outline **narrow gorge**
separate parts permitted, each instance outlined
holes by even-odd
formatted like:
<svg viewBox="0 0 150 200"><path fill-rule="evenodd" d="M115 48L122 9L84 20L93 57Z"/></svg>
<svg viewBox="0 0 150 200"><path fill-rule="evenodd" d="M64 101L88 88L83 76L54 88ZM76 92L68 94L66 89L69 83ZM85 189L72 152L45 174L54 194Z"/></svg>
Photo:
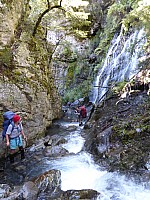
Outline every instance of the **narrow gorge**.
<svg viewBox="0 0 150 200"><path fill-rule="evenodd" d="M79 0L75 2L71 0L36 0L11 0L0 0L0 106L0 131L2 131L3 115L5 111L10 110L20 115L22 120L24 131L28 139L26 143L24 140L25 150L25 160L20 161L20 154L17 150L15 157L15 163L11 165L9 159L9 152L4 141L0 137L0 199L5 200L32 200L42 200L59 199L66 200L73 199L126 200L150 200L150 96L150 30L149 26L150 16L150 3L146 0L85 0ZM86 105L87 116L83 121L83 125L79 126L78 118L75 112L76 106Z"/></svg>

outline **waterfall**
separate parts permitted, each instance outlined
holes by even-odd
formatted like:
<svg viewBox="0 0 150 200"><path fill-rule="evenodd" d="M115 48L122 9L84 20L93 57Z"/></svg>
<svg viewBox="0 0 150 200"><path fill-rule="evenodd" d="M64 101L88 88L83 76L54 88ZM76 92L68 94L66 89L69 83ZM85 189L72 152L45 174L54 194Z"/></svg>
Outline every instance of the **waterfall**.
<svg viewBox="0 0 150 200"><path fill-rule="evenodd" d="M112 88L115 84L115 83L123 81L128 81L139 71L138 67L139 61L138 61L141 56L143 56L144 52L142 49L145 42L146 41L144 29L138 30L140 31L137 30L127 38L123 35L123 29L122 27L119 36L115 36L110 47L106 56L106 58L102 67L99 71L95 81L94 83L94 87L92 93L92 97L91 101L94 103L98 103L99 101L103 99L109 88Z"/></svg>

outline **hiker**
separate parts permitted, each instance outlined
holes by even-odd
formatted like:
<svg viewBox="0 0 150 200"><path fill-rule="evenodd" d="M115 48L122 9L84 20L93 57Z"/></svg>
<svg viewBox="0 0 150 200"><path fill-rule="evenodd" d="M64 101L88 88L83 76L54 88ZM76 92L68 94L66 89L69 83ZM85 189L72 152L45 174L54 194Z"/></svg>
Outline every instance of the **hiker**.
<svg viewBox="0 0 150 200"><path fill-rule="evenodd" d="M76 109L76 112L78 116L79 126L82 126L83 124L82 120L84 119L82 118L86 118L87 114L87 112L85 106L84 105L80 107L79 105Z"/></svg>
<svg viewBox="0 0 150 200"><path fill-rule="evenodd" d="M80 127L82 125L81 114L81 110L79 106L75 109L75 114L76 114L78 119L79 125Z"/></svg>
<svg viewBox="0 0 150 200"><path fill-rule="evenodd" d="M14 128L12 124L9 125L7 130L6 133L6 143L7 147L10 147L10 162L13 163L14 163L14 154L17 148L19 147L19 149L21 153L21 160L25 158L23 144L22 137L22 135L24 139L27 140L26 136L25 136L21 122L21 119L19 115L16 114L13 116Z"/></svg>

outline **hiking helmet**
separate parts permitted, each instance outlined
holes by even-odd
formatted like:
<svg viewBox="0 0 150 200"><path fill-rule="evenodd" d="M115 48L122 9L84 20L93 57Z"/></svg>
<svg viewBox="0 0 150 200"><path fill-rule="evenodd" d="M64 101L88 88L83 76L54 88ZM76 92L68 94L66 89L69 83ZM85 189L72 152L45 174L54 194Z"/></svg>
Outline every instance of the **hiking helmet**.
<svg viewBox="0 0 150 200"><path fill-rule="evenodd" d="M19 115L15 114L13 117L13 119L14 123L20 120L21 119Z"/></svg>

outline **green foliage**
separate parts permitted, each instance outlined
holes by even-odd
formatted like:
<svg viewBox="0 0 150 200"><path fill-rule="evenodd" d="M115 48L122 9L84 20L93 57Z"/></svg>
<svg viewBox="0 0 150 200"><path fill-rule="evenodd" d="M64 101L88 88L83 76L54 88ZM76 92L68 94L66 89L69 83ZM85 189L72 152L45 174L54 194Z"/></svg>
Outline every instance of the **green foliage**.
<svg viewBox="0 0 150 200"><path fill-rule="evenodd" d="M121 3L114 3L108 10L108 12L106 20L106 26L104 27L104 31L100 33L100 42L98 46L95 50L95 53L99 55L99 54L103 54L105 57L105 55L107 52L111 41L114 35L114 34L120 25L121 23L122 18L124 17L127 12L126 11L126 3L125 5L120 2Z"/></svg>
<svg viewBox="0 0 150 200"><path fill-rule="evenodd" d="M99 38L100 36L100 42L98 46L95 50L94 52L97 56L101 57L100 58L99 62L94 69L95 72L97 72L102 65L104 61L104 59L108 50L110 45L110 41L111 41L114 35L114 31L115 32L113 28L113 32L110 31L109 33L109 27L106 26L103 32L101 32ZM116 28L117 30L117 27Z"/></svg>
<svg viewBox="0 0 150 200"><path fill-rule="evenodd" d="M150 125L148 125L150 124L146 125L142 127L142 131L145 132L150 133Z"/></svg>
<svg viewBox="0 0 150 200"><path fill-rule="evenodd" d="M140 111L142 110L142 112L136 112L139 110L134 111L137 113L135 114L134 112L129 114L126 120L127 121L120 121L115 125L113 127L113 138L117 138L119 139L125 144L129 142L129 140L131 140L140 135L149 135L150 131L150 127L149 123L150 119L149 112L150 114L150 106L149 101L150 103L150 98L148 98L144 103L144 104L139 107ZM141 130L138 133L137 129Z"/></svg>
<svg viewBox="0 0 150 200"><path fill-rule="evenodd" d="M63 51L62 50L62 55L68 58L69 57L72 55L72 51L69 45L65 45Z"/></svg>
<svg viewBox="0 0 150 200"><path fill-rule="evenodd" d="M122 19L123 19L127 16L131 9L132 10L134 8L137 3L138 0L122 0L120 1L115 3L111 6L110 7L108 11L107 17L107 21L105 22L107 22L106 26L105 31L107 34L108 35L109 35L108 32L113 33L115 33L117 29L121 24L122 23Z"/></svg>
<svg viewBox="0 0 150 200"><path fill-rule="evenodd" d="M70 86L71 83L73 83L75 76L74 75L75 67L75 63L71 63L68 68L67 72L66 81L66 87Z"/></svg>
<svg viewBox="0 0 150 200"><path fill-rule="evenodd" d="M67 89L63 98L63 103L72 102L82 97L84 97L88 96L88 95L91 85L90 85L88 80L86 80L84 81L75 88L71 88L71 89L69 88Z"/></svg>
<svg viewBox="0 0 150 200"><path fill-rule="evenodd" d="M125 16L128 12L128 9L126 8L130 8L130 5L126 2L130 2L128 1L121 1L116 3L115 3L109 8L107 16L107 19L106 32L109 30L112 33L114 33L119 25L121 24L121 21Z"/></svg>
<svg viewBox="0 0 150 200"><path fill-rule="evenodd" d="M124 24L124 28L127 32L130 26L138 28L138 27L142 28L140 27L145 27L145 31L147 32L148 40L148 44L150 41L150 28L149 24L150 20L150 4L147 0L147 3L143 1L139 1L136 7L122 20L123 26Z"/></svg>
<svg viewBox="0 0 150 200"><path fill-rule="evenodd" d="M68 90L69 91L65 92L65 96L63 98L63 103L72 102L77 99L80 98L81 93L80 95L77 89L74 89L70 90L72 89Z"/></svg>
<svg viewBox="0 0 150 200"><path fill-rule="evenodd" d="M118 1L113 4L109 7L106 20L106 24L103 30L104 31L99 34L100 41L99 44L95 50L95 53L100 56L101 56L101 60L104 58L107 52L110 45L110 42L114 36L114 32L115 34L116 32L121 25L124 19L128 16L131 11L132 10L137 8L137 2L140 0L120 0L118 3ZM102 60L100 64L96 66L96 70L97 69L102 66Z"/></svg>
<svg viewBox="0 0 150 200"><path fill-rule="evenodd" d="M125 80L121 82L120 82L115 85L115 87L113 87L112 91L115 93L119 93L121 90L122 92L122 90L127 82Z"/></svg>
<svg viewBox="0 0 150 200"><path fill-rule="evenodd" d="M101 54L105 54L104 55L107 53L110 43L110 42L112 39L114 34L112 33L107 33L107 30L103 30L105 31L101 33L100 38L100 42L98 46L95 50L95 52L97 55Z"/></svg>
<svg viewBox="0 0 150 200"><path fill-rule="evenodd" d="M79 75L81 71L81 68L79 64L76 64L75 71L75 75Z"/></svg>
<svg viewBox="0 0 150 200"><path fill-rule="evenodd" d="M110 20L110 19L113 20L112 16L116 17L114 18L117 19L119 22L124 15L125 15L125 11L126 5L124 5L120 3L114 3L110 8L108 11L107 19Z"/></svg>
<svg viewBox="0 0 150 200"><path fill-rule="evenodd" d="M9 67L10 67L10 66L12 62L12 52L10 47L5 47L5 48L0 50L0 54L1 60L0 59L1 62Z"/></svg>
<svg viewBox="0 0 150 200"><path fill-rule="evenodd" d="M90 39L90 49L92 50L96 49L99 43L100 37L100 35L101 31L99 31L101 30L97 31L97 33L94 37ZM91 53L90 51L89 53Z"/></svg>
<svg viewBox="0 0 150 200"><path fill-rule="evenodd" d="M95 74L97 74L102 65L102 61L101 63L99 63L95 66L94 70Z"/></svg>

